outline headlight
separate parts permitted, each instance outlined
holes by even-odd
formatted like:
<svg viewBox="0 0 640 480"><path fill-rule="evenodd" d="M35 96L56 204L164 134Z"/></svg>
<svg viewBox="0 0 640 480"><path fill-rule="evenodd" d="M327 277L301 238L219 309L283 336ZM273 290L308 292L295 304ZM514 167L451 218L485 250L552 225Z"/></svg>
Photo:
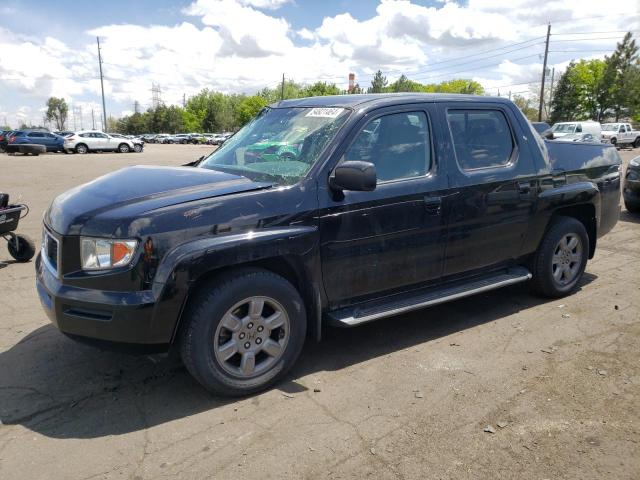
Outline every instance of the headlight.
<svg viewBox="0 0 640 480"><path fill-rule="evenodd" d="M630 165L635 167L639 167L640 165L640 157L633 158L635 159L630 160Z"/></svg>
<svg viewBox="0 0 640 480"><path fill-rule="evenodd" d="M100 270L126 266L131 262L138 242L135 240L113 240L85 237L81 237L81 265L84 270Z"/></svg>

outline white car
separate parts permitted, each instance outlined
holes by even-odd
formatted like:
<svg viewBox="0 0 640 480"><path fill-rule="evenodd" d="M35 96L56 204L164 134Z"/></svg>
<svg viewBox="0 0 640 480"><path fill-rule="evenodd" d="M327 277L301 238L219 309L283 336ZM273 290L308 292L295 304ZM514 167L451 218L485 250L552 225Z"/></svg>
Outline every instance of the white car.
<svg viewBox="0 0 640 480"><path fill-rule="evenodd" d="M122 153L126 153L135 151L134 143L130 140L125 138L117 138L102 132L96 131L81 131L64 138L64 147L65 151L83 154L93 151L116 151Z"/></svg>
<svg viewBox="0 0 640 480"><path fill-rule="evenodd" d="M566 135L577 134L584 134L588 133L599 139L600 137L602 128L600 122L590 121L577 121L573 122L561 122L553 124L552 130L555 139Z"/></svg>
<svg viewBox="0 0 640 480"><path fill-rule="evenodd" d="M635 131L629 123L607 123L602 125L602 141L608 143L615 145L626 145L634 147L640 147L640 131Z"/></svg>

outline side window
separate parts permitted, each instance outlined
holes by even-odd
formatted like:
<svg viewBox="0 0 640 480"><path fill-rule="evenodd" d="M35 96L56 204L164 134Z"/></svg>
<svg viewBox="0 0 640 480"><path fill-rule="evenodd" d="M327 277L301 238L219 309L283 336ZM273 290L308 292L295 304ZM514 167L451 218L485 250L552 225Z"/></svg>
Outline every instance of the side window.
<svg viewBox="0 0 640 480"><path fill-rule="evenodd" d="M582 133L582 128L581 124L578 124L576 127L576 128L575 132L578 133Z"/></svg>
<svg viewBox="0 0 640 480"><path fill-rule="evenodd" d="M27 136L33 138L43 138L44 136L44 134L40 132L32 132L27 135Z"/></svg>
<svg viewBox="0 0 640 480"><path fill-rule="evenodd" d="M626 130L624 125L621 125L619 131L619 133L626 133Z"/></svg>
<svg viewBox="0 0 640 480"><path fill-rule="evenodd" d="M87 133L84 133L79 135L81 137L88 138L86 137L91 137L91 134Z"/></svg>
<svg viewBox="0 0 640 480"><path fill-rule="evenodd" d="M463 171L504 166L508 165L514 148L513 140L507 120L502 112L497 110L456 110L447 111L449 126L453 141L456 156L459 166Z"/></svg>
<svg viewBox="0 0 640 480"><path fill-rule="evenodd" d="M424 176L431 169L431 142L427 117L424 112L405 112L382 116L370 121L360 132L344 156L345 160L362 160L372 162L376 167L376 172L379 181L386 181Z"/></svg>

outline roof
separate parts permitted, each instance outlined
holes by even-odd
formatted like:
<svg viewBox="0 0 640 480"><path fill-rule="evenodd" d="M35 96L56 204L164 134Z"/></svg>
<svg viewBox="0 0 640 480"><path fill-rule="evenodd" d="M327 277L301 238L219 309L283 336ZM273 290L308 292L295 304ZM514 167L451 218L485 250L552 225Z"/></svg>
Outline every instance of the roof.
<svg viewBox="0 0 640 480"><path fill-rule="evenodd" d="M459 94L429 93L387 93L385 94L356 94L310 97L286 100L281 101L271 105L272 108L309 107L331 107L354 108L364 106L368 107L373 106L377 107L388 106L405 103L450 101L481 102L489 101L503 103L508 103L508 100L500 97L491 97L475 95Z"/></svg>

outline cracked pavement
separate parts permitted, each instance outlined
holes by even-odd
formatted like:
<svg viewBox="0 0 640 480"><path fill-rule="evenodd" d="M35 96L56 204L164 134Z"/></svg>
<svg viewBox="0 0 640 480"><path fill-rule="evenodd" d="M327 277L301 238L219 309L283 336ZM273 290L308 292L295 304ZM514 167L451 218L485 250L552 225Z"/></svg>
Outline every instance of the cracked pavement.
<svg viewBox="0 0 640 480"><path fill-rule="evenodd" d="M614 231L599 241L596 258L589 263L580 290L571 297L552 301L533 297L523 284L347 330L329 329L322 344L307 344L300 360L284 383L262 394L234 400L216 398L202 390L175 358L126 355L99 351L67 339L48 323L35 292L33 263L13 264L4 245L0 247L0 478L7 479L254 479L374 478L379 479L522 479L640 479L640 218L624 211ZM39 239L41 215L55 194L126 164L180 165L207 152L208 146L149 145L143 154L46 155L38 157L12 157L0 153L3 172L0 188L31 207L31 214L21 222L18 231ZM621 151L625 163L640 152ZM489 424L496 433L483 432Z"/></svg>

